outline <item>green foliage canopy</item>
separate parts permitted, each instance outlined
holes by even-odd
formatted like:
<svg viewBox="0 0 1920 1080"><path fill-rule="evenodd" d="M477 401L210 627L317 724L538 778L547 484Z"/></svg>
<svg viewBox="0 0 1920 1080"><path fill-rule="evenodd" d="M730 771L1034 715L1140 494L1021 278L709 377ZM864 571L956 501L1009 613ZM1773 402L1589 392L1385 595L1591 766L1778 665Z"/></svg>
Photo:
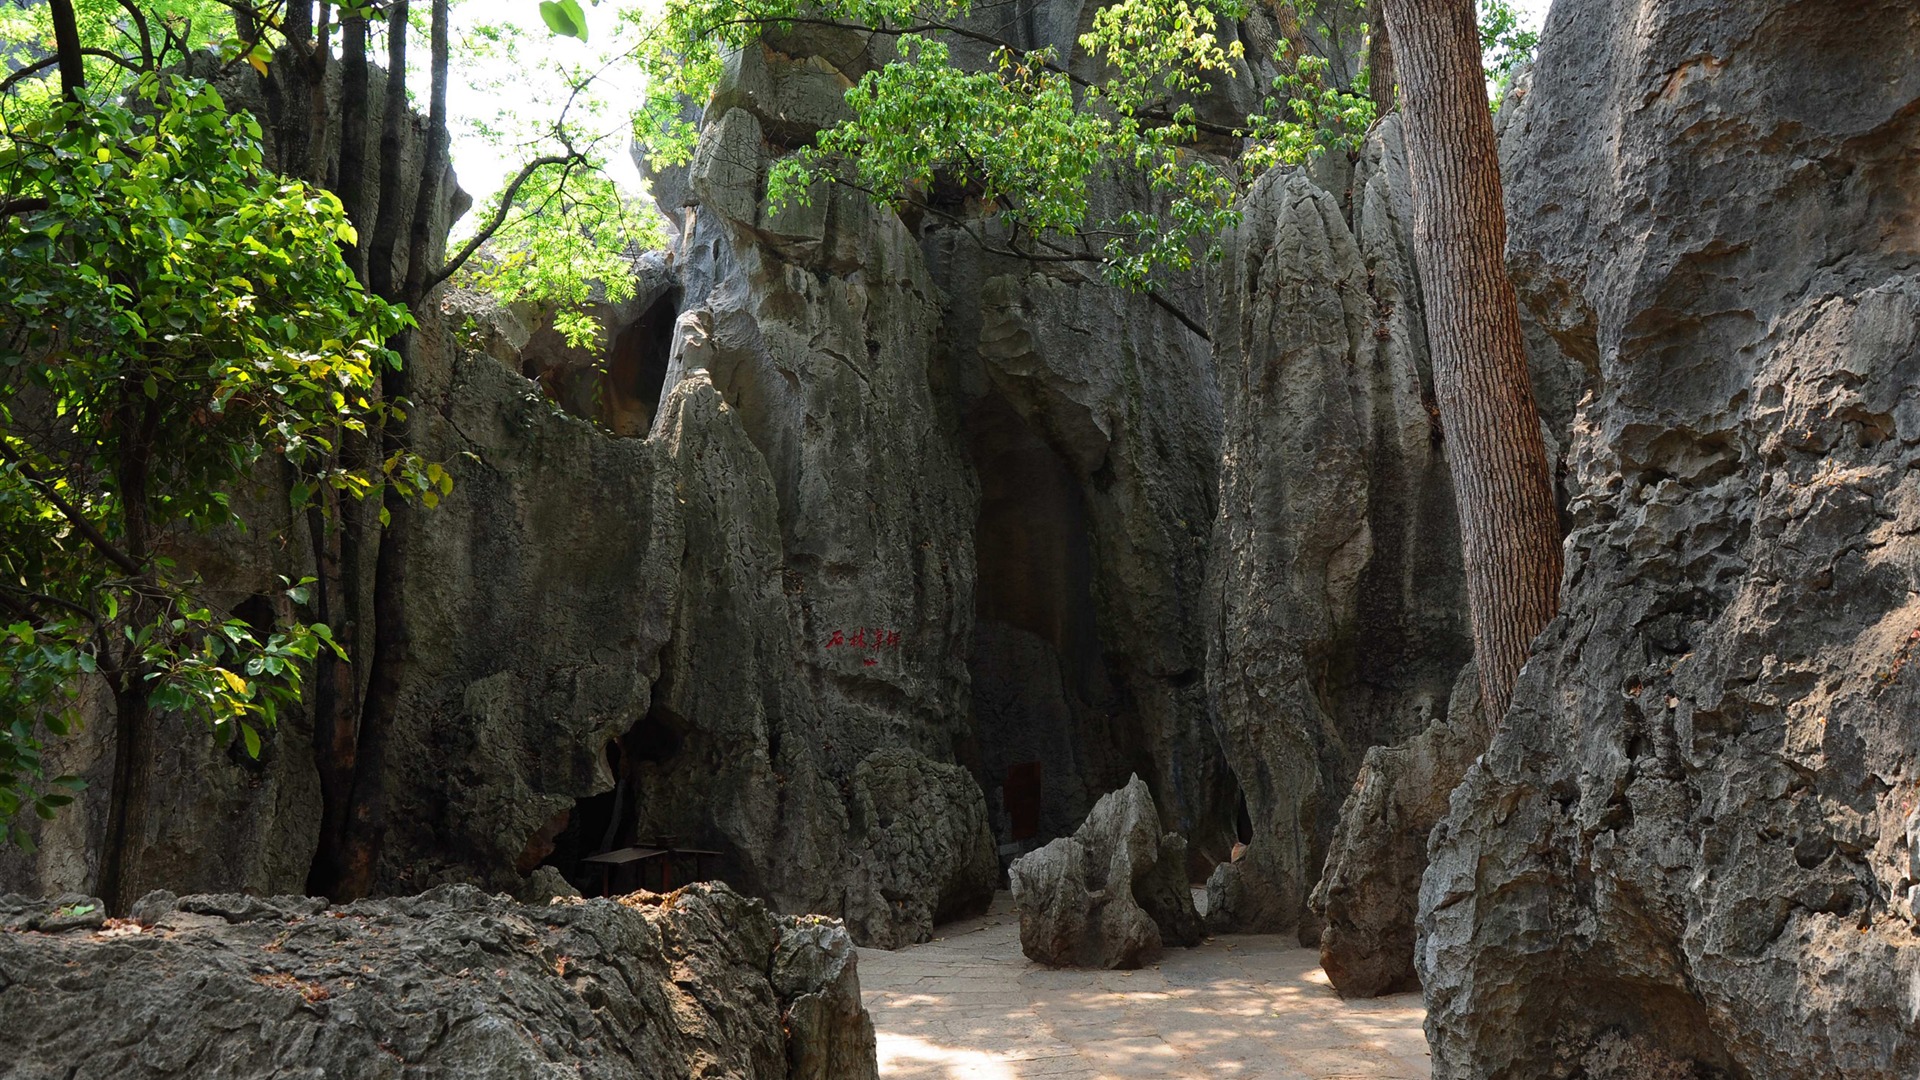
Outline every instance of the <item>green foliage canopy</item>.
<svg viewBox="0 0 1920 1080"><path fill-rule="evenodd" d="M399 362L381 343L411 321L405 312L365 293L339 251L354 235L335 197L263 171L259 125L200 82L145 76L130 105L98 100L52 104L25 122L9 121L0 140L0 581L0 825L24 843L17 815L29 808L44 817L69 799L78 780L44 775L43 739L67 733L77 718L80 677L99 673L118 695L141 695L153 709L201 715L222 741L238 736L252 754L280 708L300 695L303 665L332 642L329 627L299 618L306 583L288 583L271 629L208 610L201 583L168 554L194 532L244 528L228 495L265 479L289 483L296 512L378 492L391 483L430 502L451 485L443 471L406 454L350 466L334 451L403 407L377 397L380 365Z"/></svg>

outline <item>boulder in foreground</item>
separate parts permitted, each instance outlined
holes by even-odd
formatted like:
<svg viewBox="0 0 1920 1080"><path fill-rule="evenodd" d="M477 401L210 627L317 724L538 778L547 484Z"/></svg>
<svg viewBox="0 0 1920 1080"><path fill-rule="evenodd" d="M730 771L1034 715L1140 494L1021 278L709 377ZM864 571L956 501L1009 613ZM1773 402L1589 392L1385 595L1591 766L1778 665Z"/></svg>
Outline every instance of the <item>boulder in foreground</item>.
<svg viewBox="0 0 1920 1080"><path fill-rule="evenodd" d="M1201 925L1185 875L1185 843L1177 833L1161 833L1157 811L1146 784L1135 774L1126 787L1102 797L1073 836L1059 838L1014 862L1010 871L1012 895L1019 914L1022 950L1028 958L1054 966L1137 968L1158 956L1164 944L1193 945L1201 939Z"/></svg>
<svg viewBox="0 0 1920 1080"><path fill-rule="evenodd" d="M445 886L414 897L330 907L318 898L150 894L126 921L88 918L82 897L42 903L0 897L0 1079L59 1077L75 1080L428 1080L518 1080L561 1076L602 1079L870 1080L876 1076L872 1022L860 1002L856 951L837 920L780 916L720 885L698 884L668 895L638 893L615 900L562 899L549 906L523 905L464 886Z"/></svg>

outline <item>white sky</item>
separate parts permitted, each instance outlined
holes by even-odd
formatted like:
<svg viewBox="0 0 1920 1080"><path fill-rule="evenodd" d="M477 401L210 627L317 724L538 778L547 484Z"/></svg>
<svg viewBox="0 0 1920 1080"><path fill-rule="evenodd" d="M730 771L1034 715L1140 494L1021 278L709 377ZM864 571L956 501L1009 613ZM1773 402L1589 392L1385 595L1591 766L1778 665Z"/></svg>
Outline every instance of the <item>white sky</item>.
<svg viewBox="0 0 1920 1080"><path fill-rule="evenodd" d="M449 91L453 163L461 183L481 207L530 154L499 149L475 131L473 125L491 123L503 106L530 118L555 115L565 102L565 86L557 76L539 70L535 60L579 64L596 62L616 48L614 12L614 1L583 6L589 22L589 43L550 35L538 15L538 0L457 0L453 8L455 43ZM607 110L596 126L611 134L607 146L610 173L621 186L637 192L642 182L627 153L624 114L639 103L643 90L636 64L615 62L600 79ZM460 61L473 53L460 45L461 34L483 23L511 23L521 30L526 49L536 56ZM1536 30L1542 23L1551 0L1511 0ZM642 7L653 7L659 0L642 0ZM511 88L507 93L496 87L502 83Z"/></svg>

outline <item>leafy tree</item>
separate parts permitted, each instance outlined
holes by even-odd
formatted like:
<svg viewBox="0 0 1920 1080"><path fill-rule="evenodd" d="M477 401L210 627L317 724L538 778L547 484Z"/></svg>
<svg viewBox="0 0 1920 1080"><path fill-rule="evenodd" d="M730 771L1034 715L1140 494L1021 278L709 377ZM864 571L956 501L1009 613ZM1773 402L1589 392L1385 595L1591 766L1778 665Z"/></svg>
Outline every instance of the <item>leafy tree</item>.
<svg viewBox="0 0 1920 1080"><path fill-rule="evenodd" d="M1479 15L1480 44L1492 108L1497 111L1520 68L1531 61L1539 43L1539 33L1523 23L1519 13L1508 0L1481 0Z"/></svg>
<svg viewBox="0 0 1920 1080"><path fill-rule="evenodd" d="M765 31L818 22L864 27L897 39L899 58L865 76L846 98L855 116L776 165L768 186L774 200L801 199L821 175L898 204L941 179L958 184L997 210L997 222L1012 235L1012 253L1047 261L1066 259L1099 264L1110 281L1151 292L1165 272L1190 270L1237 215L1233 207L1245 179L1274 164L1298 164L1323 151L1353 151L1375 115L1364 75L1339 85L1321 58L1282 56L1283 77L1270 88L1263 112L1227 128L1200 118L1194 100L1217 82L1245 75L1240 43L1218 38L1220 22L1247 14L1237 0L1124 0L1102 7L1078 43L1104 76L1096 81L1081 77L1048 49L1025 50L970 25L966 0L669 0L641 55L653 91L636 122L638 136L658 164L686 161L696 133L679 102L706 100L720 74L725 50L745 47ZM1091 184L1122 173L1145 177L1162 209L1129 211L1112 220L1089 220ZM1325 0L1327 11L1308 1L1294 4L1294 15L1334 27L1357 8L1353 0ZM984 70L962 70L951 61L953 40L987 46L993 58Z"/></svg>
<svg viewBox="0 0 1920 1080"><path fill-rule="evenodd" d="M632 26L616 22L593 49L569 46L537 31L531 36L511 22L489 22L470 29L457 51L471 90L486 94L497 106L494 115L467 121L474 133L505 156L519 156L530 162L476 216L479 228L452 257L455 284L488 293L505 303L524 302L552 314L554 328L573 346L586 348L607 332L588 311L594 300L622 302L634 295L631 257L665 245L664 223L651 201L622 191L608 172L609 156L626 153L632 132L627 102L615 100L605 75L611 70L632 65ZM548 1L539 8L550 27L558 21L584 32L584 16Z"/></svg>
<svg viewBox="0 0 1920 1080"><path fill-rule="evenodd" d="M300 697L306 664L332 644L329 626L302 618L310 582L289 583L268 625L210 610L202 583L173 556L192 532L243 527L228 493L285 471L296 510L322 505L322 490L355 499L390 491L436 496L448 484L441 470L404 453L348 467L332 451L401 412L401 404L378 396L379 373L397 360L381 343L410 322L403 309L365 293L339 252L356 237L334 196L264 170L258 122L228 108L204 82L146 75L136 83L133 105L70 95L28 122L9 122L0 145L0 578L0 671L0 817L23 840L14 815L28 806L44 817L69 797L74 779L44 777L41 742L71 729L78 675L99 674L114 694L116 773L102 891L113 904L126 842L141 810L139 767L152 753L156 713L198 715L221 741L238 738L252 754L280 709Z"/></svg>

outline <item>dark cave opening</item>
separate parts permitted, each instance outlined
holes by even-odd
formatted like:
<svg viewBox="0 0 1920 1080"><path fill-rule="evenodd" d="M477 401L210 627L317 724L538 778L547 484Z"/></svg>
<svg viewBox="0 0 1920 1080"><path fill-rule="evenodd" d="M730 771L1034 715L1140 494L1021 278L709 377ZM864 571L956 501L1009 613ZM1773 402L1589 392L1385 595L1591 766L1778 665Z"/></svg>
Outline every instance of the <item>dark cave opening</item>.
<svg viewBox="0 0 1920 1080"><path fill-rule="evenodd" d="M536 330L521 353L521 374L538 382L547 397L571 415L592 421L615 436L645 438L661 401L683 292L676 286L659 295L639 316L621 325L611 325L612 339L604 350L571 346L551 325ZM612 311L604 305L594 310L596 317L612 322Z"/></svg>
<svg viewBox="0 0 1920 1080"><path fill-rule="evenodd" d="M579 798L570 812L563 814L564 821L557 820L558 832L552 834L551 849L537 862L557 868L563 877L585 896L597 896L607 891L618 892L630 882L614 879L614 872L584 861L591 855L629 845L633 838L633 758L624 736L608 741L604 750L606 764L616 783L610 790Z"/></svg>
<svg viewBox="0 0 1920 1080"><path fill-rule="evenodd" d="M982 489L976 529L975 628L969 659L972 688L972 736L966 757L987 797L994 833L1004 855L1013 855L1074 831L1100 796L1122 786L1144 758L1138 719L1099 638L1094 601L1094 560L1084 487L1064 459L997 393L989 393L971 408L967 421L971 454Z"/></svg>
<svg viewBox="0 0 1920 1080"><path fill-rule="evenodd" d="M659 847L665 839L676 848L694 847L692 836L667 836L643 820L644 789L660 782L664 770L684 748L684 723L667 711L656 707L624 734L608 742L604 750L607 767L615 782L611 789L577 799L575 805L534 838L529 847L529 864L519 868L524 874L537 865L550 865L584 895L618 894L638 888L658 888L661 882L662 859L611 866L588 861L592 856L631 847ZM671 876L676 885L692 878L716 878L720 859L704 857L697 861L677 855L672 857Z"/></svg>
<svg viewBox="0 0 1920 1080"><path fill-rule="evenodd" d="M678 317L682 294L678 287L668 290L615 336L603 375L600 401L601 423L620 436L645 437L659 407L673 341L673 331Z"/></svg>

